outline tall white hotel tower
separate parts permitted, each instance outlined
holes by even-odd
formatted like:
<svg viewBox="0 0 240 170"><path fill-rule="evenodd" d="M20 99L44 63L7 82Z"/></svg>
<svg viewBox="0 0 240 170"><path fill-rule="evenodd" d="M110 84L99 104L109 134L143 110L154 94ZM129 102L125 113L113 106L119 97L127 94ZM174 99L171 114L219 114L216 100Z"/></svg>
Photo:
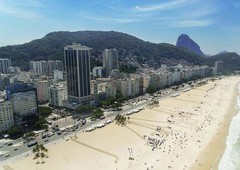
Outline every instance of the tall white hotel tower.
<svg viewBox="0 0 240 170"><path fill-rule="evenodd" d="M69 45L65 47L64 48L64 55L65 67L67 83L68 91L68 102L70 102L74 103L78 105L92 104L93 100L90 90L90 54L91 48L77 44L72 44L74 45Z"/></svg>
<svg viewBox="0 0 240 170"><path fill-rule="evenodd" d="M105 49L103 52L103 66L106 70L106 75L109 76L109 72L114 69L118 69L119 68L118 59L118 51L115 49Z"/></svg>

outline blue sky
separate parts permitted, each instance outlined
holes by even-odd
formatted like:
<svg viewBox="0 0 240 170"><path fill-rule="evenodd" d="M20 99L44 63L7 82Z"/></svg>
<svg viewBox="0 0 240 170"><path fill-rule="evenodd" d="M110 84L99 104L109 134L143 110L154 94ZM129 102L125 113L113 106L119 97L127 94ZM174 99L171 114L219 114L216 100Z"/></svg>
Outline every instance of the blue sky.
<svg viewBox="0 0 240 170"><path fill-rule="evenodd" d="M178 36L183 33L188 34L194 41L198 43L205 54L215 54L223 50L240 52L240 0L128 0L60 0L0 0L0 46L25 43L35 39L41 38L51 31L70 31L93 30L114 30L130 34L147 41L158 43L167 42L175 45Z"/></svg>

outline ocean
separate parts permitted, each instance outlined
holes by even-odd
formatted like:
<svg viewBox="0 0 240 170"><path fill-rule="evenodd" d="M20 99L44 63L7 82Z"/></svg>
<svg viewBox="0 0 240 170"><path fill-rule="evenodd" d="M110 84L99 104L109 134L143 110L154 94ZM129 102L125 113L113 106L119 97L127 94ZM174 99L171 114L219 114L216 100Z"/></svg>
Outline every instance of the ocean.
<svg viewBox="0 0 240 170"><path fill-rule="evenodd" d="M222 157L218 168L220 169L218 170L240 170L240 96L238 96L237 101L237 106L238 112L233 118L230 125L229 133L227 137L226 144L226 148ZM239 95L240 93L240 84L238 88L239 90Z"/></svg>

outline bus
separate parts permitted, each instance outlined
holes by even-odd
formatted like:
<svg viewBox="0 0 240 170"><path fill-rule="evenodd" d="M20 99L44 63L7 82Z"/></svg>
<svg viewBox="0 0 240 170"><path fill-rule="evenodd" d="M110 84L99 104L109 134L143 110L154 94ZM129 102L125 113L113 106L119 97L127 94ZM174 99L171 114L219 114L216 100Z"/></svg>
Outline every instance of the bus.
<svg viewBox="0 0 240 170"><path fill-rule="evenodd" d="M26 145L29 147L33 146L39 143L36 141L31 141Z"/></svg>

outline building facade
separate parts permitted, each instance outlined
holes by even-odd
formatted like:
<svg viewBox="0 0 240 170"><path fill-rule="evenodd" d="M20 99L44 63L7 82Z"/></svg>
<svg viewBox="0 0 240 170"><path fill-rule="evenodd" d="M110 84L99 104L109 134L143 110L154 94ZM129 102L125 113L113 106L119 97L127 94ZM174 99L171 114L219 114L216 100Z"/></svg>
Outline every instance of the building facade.
<svg viewBox="0 0 240 170"><path fill-rule="evenodd" d="M105 69L102 67L94 67L92 71L94 77L105 77L106 73L105 75Z"/></svg>
<svg viewBox="0 0 240 170"><path fill-rule="evenodd" d="M44 61L46 60L42 60L40 61L30 61L29 64L30 70L34 72L35 74L46 75L52 75L54 70L58 70L62 71L63 70L62 63L60 60L50 60Z"/></svg>
<svg viewBox="0 0 240 170"><path fill-rule="evenodd" d="M106 75L109 76L111 70L116 69L120 68L119 67L118 60L118 51L115 49L105 49L103 52L103 66L106 70Z"/></svg>
<svg viewBox="0 0 240 170"><path fill-rule="evenodd" d="M36 86L37 92L37 98L38 102L44 102L48 101L48 91L49 85L48 81L39 81L35 83L34 84L35 88Z"/></svg>
<svg viewBox="0 0 240 170"><path fill-rule="evenodd" d="M224 65L222 61L216 61L214 64L215 71L216 73L214 74L219 74L223 72L224 68Z"/></svg>
<svg viewBox="0 0 240 170"><path fill-rule="evenodd" d="M59 83L56 83L52 84L49 88L49 103L50 105L59 107L63 106L63 101L67 100L68 98L67 94L67 90L66 85Z"/></svg>
<svg viewBox="0 0 240 170"><path fill-rule="evenodd" d="M14 126L14 122L13 113L12 105L10 101L6 101L2 100L1 102L0 100L0 132L3 132Z"/></svg>
<svg viewBox="0 0 240 170"><path fill-rule="evenodd" d="M15 84L17 85L7 87L6 90L6 96L7 100L11 101L13 109L13 112L20 116L28 115L33 114L37 114L38 112L37 92L36 88L33 88L31 85L25 84Z"/></svg>
<svg viewBox="0 0 240 170"><path fill-rule="evenodd" d="M91 96L90 77L90 54L91 48L77 44L72 44L74 45L69 45L64 48L64 55L65 67L67 83L68 95L68 102L72 102L80 105L91 104L93 101L93 97Z"/></svg>
<svg viewBox="0 0 240 170"><path fill-rule="evenodd" d="M0 73L6 74L7 72L8 74L8 68L11 67L11 59L4 58L0 58Z"/></svg>

